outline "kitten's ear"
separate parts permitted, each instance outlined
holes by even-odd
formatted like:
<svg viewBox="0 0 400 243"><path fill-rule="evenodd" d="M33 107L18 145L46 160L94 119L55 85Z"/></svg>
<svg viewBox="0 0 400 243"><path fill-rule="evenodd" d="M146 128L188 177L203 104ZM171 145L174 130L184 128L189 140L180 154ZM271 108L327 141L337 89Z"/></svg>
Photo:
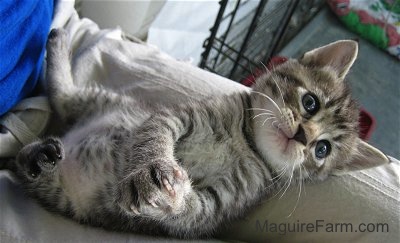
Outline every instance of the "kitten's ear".
<svg viewBox="0 0 400 243"><path fill-rule="evenodd" d="M332 43L318 48L305 53L300 60L300 62L306 65L318 66L320 67L329 66L336 70L338 74L339 79L344 79L350 68L354 62L357 56L358 50L358 44L356 41L348 40L340 40Z"/></svg>
<svg viewBox="0 0 400 243"><path fill-rule="evenodd" d="M385 164L390 163L390 159L386 155L376 148L372 146L358 138L358 142L357 151L353 157L351 161L343 165L339 165L332 170L332 174L336 175L340 175L345 174L348 172L366 169L378 166Z"/></svg>

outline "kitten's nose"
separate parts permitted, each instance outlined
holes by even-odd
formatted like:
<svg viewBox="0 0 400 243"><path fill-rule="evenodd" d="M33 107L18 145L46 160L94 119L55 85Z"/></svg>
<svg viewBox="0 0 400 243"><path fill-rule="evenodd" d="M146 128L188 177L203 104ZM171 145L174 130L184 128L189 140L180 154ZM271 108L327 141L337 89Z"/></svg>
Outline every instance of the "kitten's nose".
<svg viewBox="0 0 400 243"><path fill-rule="evenodd" d="M306 136L304 130L300 124L297 132L292 139L293 139L301 143L305 146L306 146L307 142Z"/></svg>

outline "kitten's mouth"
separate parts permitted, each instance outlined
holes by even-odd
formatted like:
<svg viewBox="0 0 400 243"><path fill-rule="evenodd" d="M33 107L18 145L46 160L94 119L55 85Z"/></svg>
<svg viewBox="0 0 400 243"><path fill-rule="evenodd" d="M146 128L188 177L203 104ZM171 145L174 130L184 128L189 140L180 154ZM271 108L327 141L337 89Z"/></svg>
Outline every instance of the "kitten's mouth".
<svg viewBox="0 0 400 243"><path fill-rule="evenodd" d="M298 131L294 134L289 134L282 129L278 126L274 125L273 127L276 129L277 133L278 141L279 143L283 143L283 152L286 152L290 144L294 144L294 145L299 143L305 146L307 145L307 139L304 130L301 126L299 126Z"/></svg>
<svg viewBox="0 0 400 243"><path fill-rule="evenodd" d="M282 146L282 151L283 153L286 152L289 146L291 138L288 137L285 132L278 127L274 126L277 132L278 143Z"/></svg>
<svg viewBox="0 0 400 243"><path fill-rule="evenodd" d="M277 132L278 142L281 146L282 150L282 153L286 153L292 146L298 143L297 139L293 136L291 137L286 134L283 130L276 126L274 126Z"/></svg>

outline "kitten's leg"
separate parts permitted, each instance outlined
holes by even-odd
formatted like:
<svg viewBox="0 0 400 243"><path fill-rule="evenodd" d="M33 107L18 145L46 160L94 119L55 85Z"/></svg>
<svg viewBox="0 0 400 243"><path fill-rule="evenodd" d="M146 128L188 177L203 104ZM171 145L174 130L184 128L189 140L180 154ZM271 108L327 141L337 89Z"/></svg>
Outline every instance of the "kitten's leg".
<svg viewBox="0 0 400 243"><path fill-rule="evenodd" d="M51 103L61 118L67 121L74 122L78 117L88 116L93 112L99 112L110 107L112 105L131 102L131 98L116 93L111 90L104 87L92 86L79 87L75 85L72 76L67 33L61 29L52 29L49 35L47 45L47 65L46 76L48 89L47 90Z"/></svg>
<svg viewBox="0 0 400 243"><path fill-rule="evenodd" d="M220 180L205 188L192 188L185 197L185 199L181 213L173 217L166 217L161 220L161 224L168 234L178 236L184 238L195 238L199 237L210 236L220 227L224 219L227 223L231 219L236 217L242 213L245 204L252 199L243 197L245 194L244 192L236 191L235 185L223 180Z"/></svg>
<svg viewBox="0 0 400 243"><path fill-rule="evenodd" d="M198 122L193 117L192 112L184 112L180 118L168 115L155 117L146 121L134 134L134 143L128 144L132 139L125 140L124 144L121 148L122 157L128 158L132 162L124 164L117 191L116 200L119 206L129 215L136 217L150 218L161 224L160 229L167 230L170 235L189 237L204 235L212 231L217 223L216 217L212 217L213 213L218 213L220 203L216 197L216 189L211 188L197 191L192 188L190 181L185 170L179 166L174 157L174 149L175 141L188 133L193 134L197 133L191 128L200 126L192 124Z"/></svg>
<svg viewBox="0 0 400 243"><path fill-rule="evenodd" d="M149 218L160 224L160 228L166 230L168 234L183 237L196 237L210 235L224 220L238 216L247 205L255 201L260 194L264 184L258 180L264 177L256 176L243 180L244 176L232 176L232 172L227 171L225 175L211 183L207 188L197 188L191 185L189 179L179 180L172 185L175 192L173 196L168 197L167 190L158 186L161 180L155 180L152 171L153 164L160 162L167 167L170 175L177 164L174 157L175 142L184 137L189 138L202 132L202 127L203 122L200 116L196 116L194 112L181 110L178 114L170 115L165 115L156 116L144 122L135 134L135 142L125 147L127 151L123 152L124 157L131 159L133 163L126 163L125 174L118 186L120 192L116 200L122 208L129 214L138 217ZM157 204L153 205L149 200L154 194L162 200ZM260 171L252 171L247 174L258 174Z"/></svg>
<svg viewBox="0 0 400 243"><path fill-rule="evenodd" d="M68 103L70 103L71 96L74 96L78 91L74 84L71 71L71 66L70 62L69 49L67 41L67 33L60 29L52 29L48 37L47 46L47 67L46 71L47 89L48 94L53 106L62 118L66 117L68 113Z"/></svg>
<svg viewBox="0 0 400 243"><path fill-rule="evenodd" d="M173 215L177 215L182 212L183 206L187 194L191 189L191 185L186 171L173 161L161 160L144 165L140 165L119 182L116 199L119 206L126 211L129 215L138 216L151 217L157 219L161 219Z"/></svg>
<svg viewBox="0 0 400 243"><path fill-rule="evenodd" d="M30 195L38 199L49 208L56 211L59 203L64 199L63 196L59 180L59 176L58 163L65 157L63 146L60 140L55 138L49 138L42 141L36 141L24 147L17 156L16 163L17 168L16 173L19 178L22 182L22 185Z"/></svg>
<svg viewBox="0 0 400 243"><path fill-rule="evenodd" d="M211 186L204 188L196 188L192 187L185 171L181 168L174 168L164 169L173 163L164 161L166 165L163 170L155 169L151 167L143 168L130 174L120 185L121 190L117 197L120 206L131 216L149 218L156 220L160 228L166 231L170 235L185 238L191 238L202 237L213 234L221 224L222 220L239 215L244 208L246 203L252 200L251 197L244 192L238 190L236 186L224 178L218 181ZM161 184L163 180L159 178L169 178L165 184ZM252 196L255 197L261 193L255 191ZM160 172L160 176L155 174Z"/></svg>

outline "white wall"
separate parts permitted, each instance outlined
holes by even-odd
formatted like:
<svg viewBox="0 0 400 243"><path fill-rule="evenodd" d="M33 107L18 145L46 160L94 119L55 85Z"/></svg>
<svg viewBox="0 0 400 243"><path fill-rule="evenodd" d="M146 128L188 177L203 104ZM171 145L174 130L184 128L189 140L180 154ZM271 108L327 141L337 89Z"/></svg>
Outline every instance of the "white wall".
<svg viewBox="0 0 400 243"><path fill-rule="evenodd" d="M113 28L120 26L124 31L141 39L146 39L148 28L158 13L165 4L166 0L155 0L149 1L141 0L143 1L131 0L76 0L76 7L80 15L91 19L97 23L102 28Z"/></svg>

